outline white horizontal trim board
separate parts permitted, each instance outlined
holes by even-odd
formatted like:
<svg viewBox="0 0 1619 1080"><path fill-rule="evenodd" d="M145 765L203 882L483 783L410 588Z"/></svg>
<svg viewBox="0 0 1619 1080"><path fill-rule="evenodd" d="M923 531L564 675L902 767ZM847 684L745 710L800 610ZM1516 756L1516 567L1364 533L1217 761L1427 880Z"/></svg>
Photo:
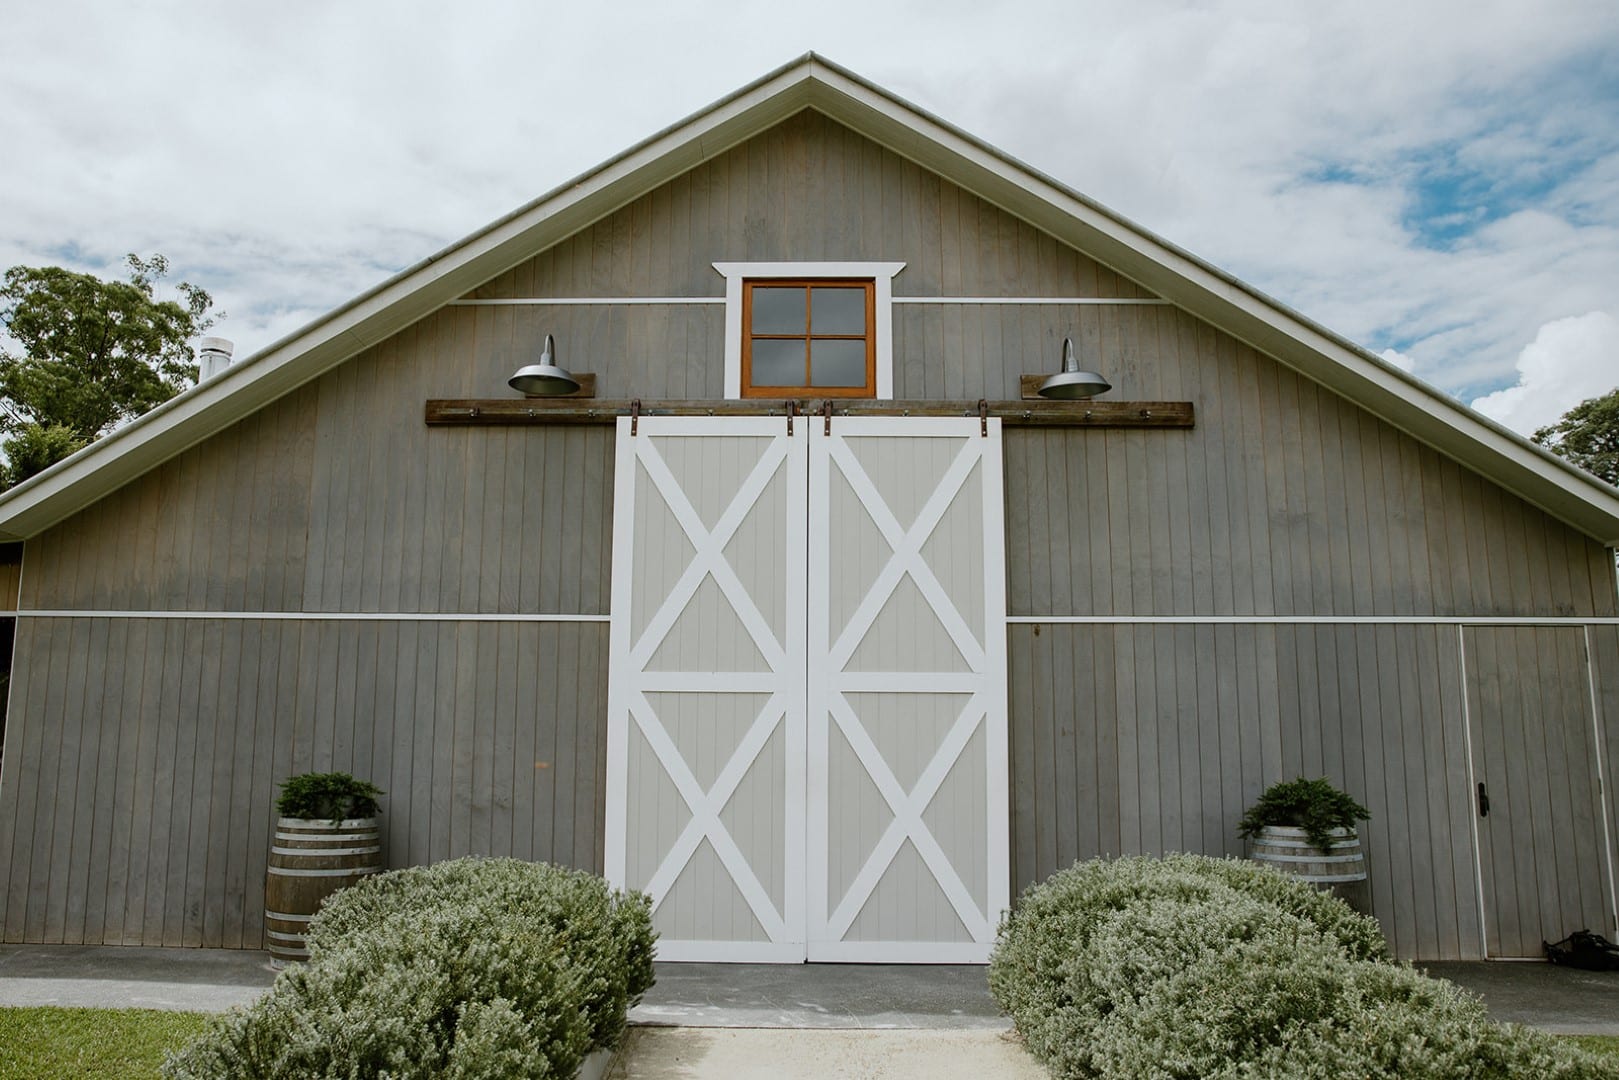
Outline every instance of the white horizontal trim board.
<svg viewBox="0 0 1619 1080"><path fill-rule="evenodd" d="M1003 305L1133 305L1173 306L1171 301L1158 298L1061 297L952 296L892 296L894 304L950 304Z"/></svg>
<svg viewBox="0 0 1619 1080"><path fill-rule="evenodd" d="M494 306L673 305L724 305L728 299L724 296L692 296L680 297L665 296L661 297L524 297L453 300L444 305L449 307ZM1129 305L1174 306L1171 301L1156 298L969 296L894 296L890 302L897 304L1050 305L1087 305L1096 306Z"/></svg>
<svg viewBox="0 0 1619 1080"><path fill-rule="evenodd" d="M702 304L722 305L727 301L725 296L694 296L690 297L536 297L458 300L449 302L446 306L559 306L582 305L669 305Z"/></svg>
<svg viewBox="0 0 1619 1080"><path fill-rule="evenodd" d="M1006 616L1006 624L1080 624L1103 625L1159 624L1182 625L1389 625L1518 626L1566 626L1619 625L1619 617L1453 616L1271 616L1262 615L1198 616L1100 616Z"/></svg>
<svg viewBox="0 0 1619 1080"><path fill-rule="evenodd" d="M1254 615L1184 616L1005 616L1006 624L1076 624L1109 625L1152 624L1187 625L1356 625L1553 626L1619 626L1619 617L1459 616L1276 616ZM21 618L66 618L291 621L349 621L609 623L609 614L499 613L219 611L54 609L22 609L9 614ZM685 677L686 673L652 673L654 680L670 674L669 686L648 687L653 689L757 691L746 685L750 673L715 673L713 686L706 685L709 679ZM953 681L948 674L931 673L917 676L934 689Z"/></svg>
<svg viewBox="0 0 1619 1080"><path fill-rule="evenodd" d="M583 623L608 623L609 615L536 613L439 613L403 612L194 611L153 610L24 609L13 613L16 617L31 618L179 619L208 620L335 621L487 622L523 623L528 622Z"/></svg>

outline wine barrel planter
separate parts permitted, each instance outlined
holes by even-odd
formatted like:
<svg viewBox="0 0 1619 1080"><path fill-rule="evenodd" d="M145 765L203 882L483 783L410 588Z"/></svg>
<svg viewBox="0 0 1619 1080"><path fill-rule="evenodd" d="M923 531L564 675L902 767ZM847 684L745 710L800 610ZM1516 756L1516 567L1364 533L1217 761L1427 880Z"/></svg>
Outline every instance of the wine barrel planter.
<svg viewBox="0 0 1619 1080"><path fill-rule="evenodd" d="M1249 859L1331 892L1363 914L1370 914L1370 899L1364 855L1356 830L1340 828L1332 830L1329 848L1324 851L1313 845L1302 827L1266 826L1249 840Z"/></svg>
<svg viewBox="0 0 1619 1080"><path fill-rule="evenodd" d="M277 963L308 959L307 930L310 919L328 895L384 869L379 824L377 817L330 821L279 817L267 868L265 913L268 950Z"/></svg>

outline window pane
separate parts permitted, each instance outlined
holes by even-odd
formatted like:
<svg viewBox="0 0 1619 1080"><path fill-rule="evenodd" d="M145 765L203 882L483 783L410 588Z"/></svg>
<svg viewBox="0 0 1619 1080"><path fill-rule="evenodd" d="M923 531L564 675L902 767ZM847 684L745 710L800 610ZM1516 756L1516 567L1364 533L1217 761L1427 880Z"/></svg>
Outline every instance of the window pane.
<svg viewBox="0 0 1619 1080"><path fill-rule="evenodd" d="M813 332L817 334L864 334L866 330L866 289L858 288L817 287L812 289L811 311L813 320Z"/></svg>
<svg viewBox="0 0 1619 1080"><path fill-rule="evenodd" d="M805 288L800 287L755 287L751 290L752 316L751 334L802 334L806 333ZM796 379L791 383L796 386L800 380Z"/></svg>
<svg viewBox="0 0 1619 1080"><path fill-rule="evenodd" d="M812 377L810 385L822 387L863 387L867 382L866 354L866 343L862 341L834 340L818 340L812 342Z"/></svg>
<svg viewBox="0 0 1619 1080"><path fill-rule="evenodd" d="M805 344L804 340L788 340L754 339L751 345L751 386L782 386L795 387L804 385L805 369Z"/></svg>

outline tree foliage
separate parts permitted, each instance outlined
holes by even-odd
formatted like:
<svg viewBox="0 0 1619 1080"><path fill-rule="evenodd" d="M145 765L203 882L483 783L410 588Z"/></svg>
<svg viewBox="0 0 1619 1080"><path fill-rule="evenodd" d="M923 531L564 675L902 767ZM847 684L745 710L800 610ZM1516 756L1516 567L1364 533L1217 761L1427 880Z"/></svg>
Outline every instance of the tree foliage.
<svg viewBox="0 0 1619 1080"><path fill-rule="evenodd" d="M168 273L168 261L160 254L144 260L131 253L128 281L110 281L57 267L11 267L0 285L0 324L5 334L0 359L0 429L9 436L5 441L7 486L14 484L180 392L198 373L189 342L212 325L210 294L184 281L176 285L177 298L158 299L155 286Z"/></svg>
<svg viewBox="0 0 1619 1080"><path fill-rule="evenodd" d="M1610 484L1619 486L1619 387L1605 395L1589 399L1571 409L1556 423L1537 430L1532 437L1533 441L1575 464Z"/></svg>
<svg viewBox="0 0 1619 1080"><path fill-rule="evenodd" d="M3 474L6 487L20 483L86 446L88 441L63 424L44 425L31 422L19 427L3 444L6 457Z"/></svg>

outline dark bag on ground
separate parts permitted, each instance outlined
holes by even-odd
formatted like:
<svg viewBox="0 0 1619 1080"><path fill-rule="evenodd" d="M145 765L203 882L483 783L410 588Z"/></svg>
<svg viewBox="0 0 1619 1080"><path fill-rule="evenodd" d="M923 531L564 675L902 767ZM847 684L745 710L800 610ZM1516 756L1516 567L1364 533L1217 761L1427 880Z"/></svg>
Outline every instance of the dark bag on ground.
<svg viewBox="0 0 1619 1080"><path fill-rule="evenodd" d="M1619 948L1600 935L1582 929L1555 943L1543 942L1547 957L1550 962L1586 970L1619 970Z"/></svg>

